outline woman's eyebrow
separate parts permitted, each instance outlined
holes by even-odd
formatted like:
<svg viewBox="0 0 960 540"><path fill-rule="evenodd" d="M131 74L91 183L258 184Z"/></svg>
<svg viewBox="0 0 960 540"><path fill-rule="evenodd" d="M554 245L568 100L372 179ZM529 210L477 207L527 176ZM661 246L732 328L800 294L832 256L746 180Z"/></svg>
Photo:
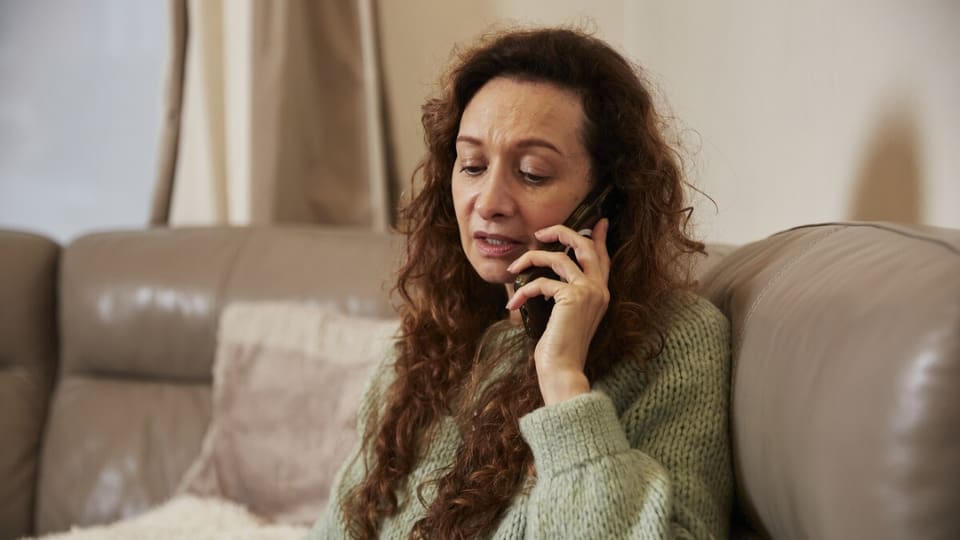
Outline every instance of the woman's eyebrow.
<svg viewBox="0 0 960 540"><path fill-rule="evenodd" d="M477 146L483 146L482 141L477 138L467 135L458 135L456 139L456 143L462 143L460 142L471 144Z"/></svg>
<svg viewBox="0 0 960 540"><path fill-rule="evenodd" d="M561 156L565 156L555 145L544 139L533 137L519 140L513 144L519 148L525 148L533 146L546 148L555 152ZM458 135L455 142L460 143L461 142L478 146L483 146L483 142L478 138L468 135Z"/></svg>
<svg viewBox="0 0 960 540"><path fill-rule="evenodd" d="M517 147L522 148L533 146L543 147L552 150L561 156L565 155L554 145L546 140L538 138L529 138L520 140L516 144Z"/></svg>

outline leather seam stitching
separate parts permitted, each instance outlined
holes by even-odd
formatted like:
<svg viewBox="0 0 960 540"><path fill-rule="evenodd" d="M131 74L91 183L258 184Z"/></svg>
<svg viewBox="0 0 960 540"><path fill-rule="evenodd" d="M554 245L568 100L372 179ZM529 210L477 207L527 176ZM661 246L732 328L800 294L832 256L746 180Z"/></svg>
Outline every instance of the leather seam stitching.
<svg viewBox="0 0 960 540"><path fill-rule="evenodd" d="M743 321L738 330L735 342L735 347L734 351L738 356L741 349L745 330L761 302L769 290L777 284L783 277L790 270L815 247L824 240L836 233L845 229L837 227L828 231L809 243L802 251L790 259L763 287L748 309Z"/></svg>

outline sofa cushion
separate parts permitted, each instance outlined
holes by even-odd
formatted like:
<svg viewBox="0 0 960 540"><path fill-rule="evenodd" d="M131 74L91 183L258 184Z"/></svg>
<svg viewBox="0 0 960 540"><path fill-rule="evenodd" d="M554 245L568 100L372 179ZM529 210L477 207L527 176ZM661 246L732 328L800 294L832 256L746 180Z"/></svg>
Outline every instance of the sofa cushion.
<svg viewBox="0 0 960 540"><path fill-rule="evenodd" d="M54 241L34 234L0 230L0 260L2 264L2 279L0 283L0 431L4 440L0 445L0 538L15 538L32 532L38 453L56 361L56 274L60 248Z"/></svg>
<svg viewBox="0 0 960 540"><path fill-rule="evenodd" d="M956 489L960 473L960 356L960 231L927 227L860 223L801 226L732 252L704 278L703 292L728 315L732 323L734 372L731 418L739 501L753 527L774 538L960 538L960 490Z"/></svg>
<svg viewBox="0 0 960 540"><path fill-rule="evenodd" d="M310 305L295 303L243 303L228 305L221 318L213 381L213 415L200 455L185 476L180 491L198 495L222 497L243 504L256 513L283 524L312 524L325 506L335 473L356 443L356 412L361 390L371 368L387 354L397 327L396 320L353 317Z"/></svg>
<svg viewBox="0 0 960 540"><path fill-rule="evenodd" d="M210 386L202 383L171 383L167 381L74 375L61 380L54 395L43 448L41 473L38 484L36 533L43 534L79 526L96 525L134 516L167 499L177 486L183 474L199 451L204 432L210 417Z"/></svg>

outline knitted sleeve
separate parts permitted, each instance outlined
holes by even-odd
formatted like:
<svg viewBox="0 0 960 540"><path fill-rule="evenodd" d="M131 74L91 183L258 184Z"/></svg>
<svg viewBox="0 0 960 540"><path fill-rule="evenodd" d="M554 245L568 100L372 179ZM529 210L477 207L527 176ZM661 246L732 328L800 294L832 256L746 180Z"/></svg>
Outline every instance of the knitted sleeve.
<svg viewBox="0 0 960 540"><path fill-rule="evenodd" d="M534 455L538 478L527 503L527 538L726 538L733 486L727 421L729 394L729 326L724 316L702 299L679 313L660 355L643 366L627 357L587 394L534 411L520 419L521 430Z"/></svg>

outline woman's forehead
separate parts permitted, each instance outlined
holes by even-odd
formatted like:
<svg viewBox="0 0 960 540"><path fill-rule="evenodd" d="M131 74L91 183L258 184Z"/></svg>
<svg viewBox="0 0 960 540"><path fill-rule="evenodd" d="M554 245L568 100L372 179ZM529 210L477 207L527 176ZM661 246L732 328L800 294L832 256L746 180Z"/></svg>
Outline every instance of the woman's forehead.
<svg viewBox="0 0 960 540"><path fill-rule="evenodd" d="M582 140L583 112L581 100L577 93L553 84L544 82L534 82L502 77L493 79L483 86L468 103L461 120L458 141L484 145L507 144L511 145L544 142L555 147L562 155L574 154L583 150Z"/></svg>

